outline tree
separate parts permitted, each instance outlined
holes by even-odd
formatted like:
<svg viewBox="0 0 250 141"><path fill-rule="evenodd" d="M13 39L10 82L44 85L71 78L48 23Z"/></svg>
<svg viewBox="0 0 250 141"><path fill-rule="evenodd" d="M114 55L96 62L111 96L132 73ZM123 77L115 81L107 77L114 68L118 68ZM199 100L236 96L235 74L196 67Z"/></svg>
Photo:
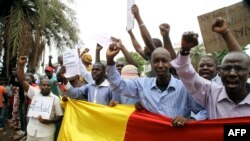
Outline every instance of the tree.
<svg viewBox="0 0 250 141"><path fill-rule="evenodd" d="M212 53L212 54L216 59L216 60L219 64L223 61L222 60L227 53L228 53L228 49L223 49L223 50ZM246 46L242 46L242 51L245 52L247 50Z"/></svg>
<svg viewBox="0 0 250 141"><path fill-rule="evenodd" d="M197 71L199 64L200 60L202 57L203 56L204 56L206 52L205 53L205 48L203 44L202 44L198 45L198 46L191 49L190 52L191 62L195 69Z"/></svg>
<svg viewBox="0 0 250 141"><path fill-rule="evenodd" d="M200 60L206 53L205 49L204 44L201 44L196 47L192 48L190 52L191 62L195 69L197 71L199 64ZM225 49L211 53L212 56L214 56L218 64L220 64L225 55L228 53L228 49ZM244 47L242 47L243 52L245 52L247 49L245 45Z"/></svg>
<svg viewBox="0 0 250 141"><path fill-rule="evenodd" d="M139 73L141 73L143 70L143 66L145 61L144 60L137 52L130 51L132 52L129 52L135 61L137 62L138 66ZM119 59L118 57L116 61L123 61L127 62L125 58L126 57L120 57Z"/></svg>
<svg viewBox="0 0 250 141"><path fill-rule="evenodd" d="M29 57L28 65L28 69L36 69L36 68L41 60L46 45L52 47L51 41L56 45L57 49L61 49L66 46L74 47L74 44L78 42L78 30L77 26L75 22L75 15L74 11L58 0L0 0L0 51L4 50L3 54L3 69L1 75L8 77L9 71L11 67L16 67L16 58L20 55L24 55Z"/></svg>

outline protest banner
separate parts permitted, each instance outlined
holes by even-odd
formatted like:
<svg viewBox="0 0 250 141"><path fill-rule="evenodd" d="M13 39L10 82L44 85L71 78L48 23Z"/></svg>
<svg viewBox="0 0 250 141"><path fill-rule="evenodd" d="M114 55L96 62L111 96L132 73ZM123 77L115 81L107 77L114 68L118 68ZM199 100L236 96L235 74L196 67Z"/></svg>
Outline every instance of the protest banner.
<svg viewBox="0 0 250 141"><path fill-rule="evenodd" d="M241 140L240 135L231 137L225 132L225 125L231 126L231 128L240 126L237 125L242 125L250 127L250 117L241 117L217 119L192 121L186 124L182 127L173 127L171 118L158 114L150 112L144 109L142 110L136 110L134 105L127 105L119 104L113 107L108 106L69 98L67 102L61 102L65 110L60 132L57 141L73 141L77 140L92 141L164 141L168 140L173 141L221 141L225 140L224 135L228 136L232 140ZM249 140L248 136L245 133L245 138ZM249 133L250 128L248 128L246 133Z"/></svg>
<svg viewBox="0 0 250 141"><path fill-rule="evenodd" d="M239 43L241 46L245 46L250 43L250 9L242 2L240 2L233 5L219 9L215 10L215 11L198 16L198 20L203 40L205 48L207 53L212 53L212 52L221 50L226 48L226 44L223 39L219 34L212 31L211 29L214 18L219 17L225 18L228 22L229 28L235 38Z"/></svg>

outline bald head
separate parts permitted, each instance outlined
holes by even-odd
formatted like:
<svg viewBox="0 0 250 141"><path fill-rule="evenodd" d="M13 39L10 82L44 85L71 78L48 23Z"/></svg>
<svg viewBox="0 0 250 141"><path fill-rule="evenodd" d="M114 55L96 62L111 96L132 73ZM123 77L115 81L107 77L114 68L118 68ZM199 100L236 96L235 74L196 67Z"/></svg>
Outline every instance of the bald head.
<svg viewBox="0 0 250 141"><path fill-rule="evenodd" d="M244 63L247 67L250 67L250 58L246 53L237 51L232 51L234 52L229 52L223 59L221 64L223 65L224 64L230 62L240 62Z"/></svg>
<svg viewBox="0 0 250 141"><path fill-rule="evenodd" d="M163 47L159 47L157 48L152 52L151 57L151 62L152 60L152 59L159 55L164 55L165 56L170 60L171 57L169 52L164 48Z"/></svg>
<svg viewBox="0 0 250 141"><path fill-rule="evenodd" d="M161 40L157 38L152 38L153 44L154 44L156 48L161 47L163 47Z"/></svg>
<svg viewBox="0 0 250 141"><path fill-rule="evenodd" d="M155 72L157 79L158 83L168 83L170 77L169 72L169 70L171 66L170 64L171 58L170 54L165 48L159 47L154 50L151 56L151 67L154 72Z"/></svg>

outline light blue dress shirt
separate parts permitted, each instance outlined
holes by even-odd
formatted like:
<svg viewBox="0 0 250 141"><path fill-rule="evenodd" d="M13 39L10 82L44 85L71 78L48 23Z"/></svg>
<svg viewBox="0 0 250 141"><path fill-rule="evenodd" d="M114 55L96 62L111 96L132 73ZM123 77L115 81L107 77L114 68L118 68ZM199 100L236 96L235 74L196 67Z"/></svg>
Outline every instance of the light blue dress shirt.
<svg viewBox="0 0 250 141"><path fill-rule="evenodd" d="M89 102L97 103L99 104L108 105L110 101L110 100L114 100L120 102L120 96L117 94L113 94L115 93L111 90L109 82L105 79L105 81L101 83L101 84L97 86L95 83L89 84L84 85L80 87L74 88L73 88L68 82L66 86L65 84L65 89L67 90L67 94L70 98L79 99L85 99L87 98Z"/></svg>
<svg viewBox="0 0 250 141"><path fill-rule="evenodd" d="M188 119L191 115L191 111L196 114L194 118L200 120L207 119L207 113L205 109L200 105L196 102L194 100L188 93L188 92L180 80L172 76L168 86L165 91L161 91L156 85L156 78L154 77L150 78L146 77L135 78L133 79L125 80L121 78L119 73L116 69L114 65L112 66L107 66L108 78L112 88L115 92L129 97L133 97L139 100L143 106L145 108L149 111L155 113L161 114L169 117L174 118L177 116L182 116Z"/></svg>

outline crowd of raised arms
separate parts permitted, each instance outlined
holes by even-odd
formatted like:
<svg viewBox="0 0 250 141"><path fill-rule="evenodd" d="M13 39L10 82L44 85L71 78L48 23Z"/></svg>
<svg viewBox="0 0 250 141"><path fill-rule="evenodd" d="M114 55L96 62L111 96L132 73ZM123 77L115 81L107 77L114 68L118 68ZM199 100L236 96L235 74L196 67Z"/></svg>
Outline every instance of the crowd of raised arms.
<svg viewBox="0 0 250 141"><path fill-rule="evenodd" d="M212 55L207 55L203 56L196 71L191 63L190 55L190 50L198 45L198 34L191 31L184 32L181 38L181 48L177 54L174 50L169 35L170 29L170 25L166 23L159 24L159 28L155 29L162 35L162 39L152 38L143 21L137 5L133 5L131 10L138 25L145 47L141 46L134 35L132 30L127 31L133 46L142 58L149 62L151 66L151 71L147 73L143 78L138 70L138 65L119 38L115 37L111 37L112 42L106 52L106 61L105 63L100 60L100 52L103 47L99 44L96 45L96 57L94 63L92 63L92 58L87 48L82 52L77 52L81 61L79 62L80 74L72 77L67 77L64 75L67 70L63 63L63 56L59 54L58 59L59 65L56 66L51 63L52 56L50 56L48 65L45 69L46 76L39 79L34 70L24 71L27 60L26 56L19 56L16 68L12 70L13 75L10 81L6 84L1 84L0 89L0 107L2 115L0 121L0 128L2 131L7 121L16 131L17 138L26 137L28 141L43 140L52 141L57 139L58 133L63 115L63 110L60 104L60 95L65 103L69 98L81 100L109 106L116 106L116 104L134 104L137 110L145 109L150 112L163 115L173 119L172 123L176 128L183 126L188 122L195 120L200 120L239 117L250 116L250 97L249 93L250 89L247 80L249 76L250 60L249 56L243 52L240 46L232 34L227 24L226 20L220 17L215 18L211 30L223 38L227 46L229 53L223 58L222 62L218 62ZM34 96L49 97L54 97L52 112L49 119L44 119L40 116L35 118L31 117L27 119L27 112ZM121 50L126 60L127 61L114 61L114 59Z"/></svg>

